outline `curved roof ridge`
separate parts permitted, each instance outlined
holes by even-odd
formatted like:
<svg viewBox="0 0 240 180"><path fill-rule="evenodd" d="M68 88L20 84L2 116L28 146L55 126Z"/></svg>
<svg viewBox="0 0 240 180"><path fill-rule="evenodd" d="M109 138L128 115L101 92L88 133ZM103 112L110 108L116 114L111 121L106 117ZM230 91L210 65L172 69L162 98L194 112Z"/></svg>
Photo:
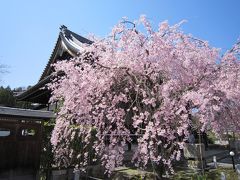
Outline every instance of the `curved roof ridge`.
<svg viewBox="0 0 240 180"><path fill-rule="evenodd" d="M51 54L47 64L44 69L40 77L39 81L41 81L45 76L47 72L47 70L53 62L52 62L54 58L55 53L56 55L57 47L60 46L60 38L59 36L56 42L53 50Z"/></svg>
<svg viewBox="0 0 240 180"><path fill-rule="evenodd" d="M61 25L60 28L60 32L56 43L50 57L48 62L43 71L39 80L40 82L47 74L48 76L50 65L55 61L57 56L59 52L67 51L72 57L76 56L79 52L83 51L83 49L82 45L85 44L92 44L93 42L84 37L81 36L69 30L65 25Z"/></svg>
<svg viewBox="0 0 240 180"><path fill-rule="evenodd" d="M66 26L62 25L61 27L60 25L60 30L57 41L56 42L46 66L45 67L38 82L36 84L26 91L18 95L17 98L19 100L34 102L46 103L45 101L47 97L40 102L39 99L34 99L35 97L39 97L46 96L47 92L41 92L44 90L40 90L46 83L50 82L52 69L50 64L52 64L59 60L63 58L68 58L75 57L79 52L81 53L84 49L84 45L90 44L94 43L91 41L69 30Z"/></svg>

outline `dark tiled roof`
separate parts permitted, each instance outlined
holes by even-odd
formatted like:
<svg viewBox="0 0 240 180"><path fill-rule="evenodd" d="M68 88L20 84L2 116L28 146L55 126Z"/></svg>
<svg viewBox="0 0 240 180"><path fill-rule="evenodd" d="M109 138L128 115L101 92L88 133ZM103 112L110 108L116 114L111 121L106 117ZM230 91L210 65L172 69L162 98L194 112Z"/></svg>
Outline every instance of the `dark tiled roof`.
<svg viewBox="0 0 240 180"><path fill-rule="evenodd" d="M16 96L18 100L26 101L34 101L32 100L28 99L31 97L36 95L33 94L37 94L40 89L40 88L44 87L44 85L50 81L51 75L52 70L51 65L55 63L58 59L60 57L64 54L64 52L68 54L69 57L73 57L75 56L83 50L83 44L92 44L93 42L69 30L66 26L62 25L60 28L60 32L56 43L50 57L46 66L40 78L38 83L23 93ZM35 100L34 100L35 103L37 101Z"/></svg>
<svg viewBox="0 0 240 180"><path fill-rule="evenodd" d="M34 110L26 109L14 108L4 107L0 106L0 116L9 116L26 117L30 118L47 119L54 118L55 116L53 112L49 111L44 111Z"/></svg>
<svg viewBox="0 0 240 180"><path fill-rule="evenodd" d="M77 55L81 50L82 43L83 44L92 44L93 42L73 32L68 29L67 28L67 27L63 25L60 27L60 31L58 39L47 64L39 80L40 82L46 76L50 75L49 74L51 64L55 63L57 57L59 52L65 50L73 57Z"/></svg>

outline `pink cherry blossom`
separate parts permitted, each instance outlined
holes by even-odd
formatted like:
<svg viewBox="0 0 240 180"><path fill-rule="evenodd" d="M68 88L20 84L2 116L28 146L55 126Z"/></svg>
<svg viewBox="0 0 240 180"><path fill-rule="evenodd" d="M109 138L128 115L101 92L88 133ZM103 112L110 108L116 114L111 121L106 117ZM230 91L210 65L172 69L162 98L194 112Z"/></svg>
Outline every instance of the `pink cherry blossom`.
<svg viewBox="0 0 240 180"><path fill-rule="evenodd" d="M139 21L129 28L127 20L116 25L108 37L100 40L95 39L93 44L84 47L85 51L69 61L60 61L54 65L55 72L64 72L65 75L55 79L49 86L52 92L51 102L61 102L61 106L56 119L56 124L52 134L51 142L53 144L56 162L60 166L67 166L74 165L79 168L84 168L91 162L88 151L92 150L105 168L107 173L111 173L115 168L123 164L126 143L132 141L131 133L136 135L138 146L132 160L136 166L143 168L149 163L161 165L173 173L172 161L180 159L183 146L189 135L189 129L196 128L203 130L211 130L219 135L227 130L239 131L240 99L240 88L239 43L221 57L217 49L209 46L206 42L185 34L180 30L179 25L170 26L166 21L160 24L158 30L154 31L150 23L145 16L141 16ZM193 116L197 117L197 122L193 122ZM141 24L147 29L138 28ZM75 148L77 142L79 147ZM192 113L195 108L196 113Z"/></svg>

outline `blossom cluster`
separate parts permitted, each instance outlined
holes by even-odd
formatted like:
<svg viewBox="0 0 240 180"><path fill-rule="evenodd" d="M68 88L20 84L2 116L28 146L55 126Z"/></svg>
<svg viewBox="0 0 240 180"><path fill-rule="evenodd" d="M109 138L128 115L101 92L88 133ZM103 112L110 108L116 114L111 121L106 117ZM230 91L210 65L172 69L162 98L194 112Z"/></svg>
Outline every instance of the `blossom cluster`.
<svg viewBox="0 0 240 180"><path fill-rule="evenodd" d="M78 56L70 60L60 61L54 65L55 71L65 74L56 78L49 86L52 92L51 102L62 102L62 106L57 114L56 122L51 141L53 145L57 164L65 166L74 165L78 167L85 167L89 162L88 152L91 147L104 167L107 173L111 173L114 169L123 163L126 144L133 140L133 134L137 141L137 150L131 159L137 167L146 167L150 162L173 171L172 162L180 159L182 150L192 128L196 128L202 131L211 130L219 135L223 132L231 129L235 131L239 131L239 118L240 86L238 52L238 44L224 55L220 57L218 49L210 47L207 42L195 38L182 32L179 24L171 26L166 22L159 24L158 30L154 30L145 16L141 16L139 20L129 25L126 19L115 26L108 37L104 39L95 39L93 44L84 46L85 51ZM77 140L81 143L81 147L76 152L72 147L72 143ZM193 120L193 115L197 117L197 122ZM138 26L144 26L144 30ZM93 129L97 133L92 133ZM193 113L194 108L197 112Z"/></svg>

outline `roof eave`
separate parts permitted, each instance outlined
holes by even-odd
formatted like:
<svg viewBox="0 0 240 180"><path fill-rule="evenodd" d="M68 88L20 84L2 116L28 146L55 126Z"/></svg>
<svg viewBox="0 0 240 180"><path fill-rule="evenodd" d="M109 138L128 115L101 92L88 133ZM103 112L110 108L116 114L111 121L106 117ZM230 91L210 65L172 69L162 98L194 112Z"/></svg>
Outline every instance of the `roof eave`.
<svg viewBox="0 0 240 180"><path fill-rule="evenodd" d="M55 118L55 116L53 112L49 111L32 110L28 109L13 108L5 107L1 107L0 105L0 116L9 116L22 117L31 118L44 119L48 119Z"/></svg>
<svg viewBox="0 0 240 180"><path fill-rule="evenodd" d="M44 88L44 84L45 85L49 82L50 82L51 77L52 79L52 75L50 75L46 77L40 81L35 85L30 88L26 91L16 96L17 100L21 101L25 101L25 99L26 99L41 88Z"/></svg>

